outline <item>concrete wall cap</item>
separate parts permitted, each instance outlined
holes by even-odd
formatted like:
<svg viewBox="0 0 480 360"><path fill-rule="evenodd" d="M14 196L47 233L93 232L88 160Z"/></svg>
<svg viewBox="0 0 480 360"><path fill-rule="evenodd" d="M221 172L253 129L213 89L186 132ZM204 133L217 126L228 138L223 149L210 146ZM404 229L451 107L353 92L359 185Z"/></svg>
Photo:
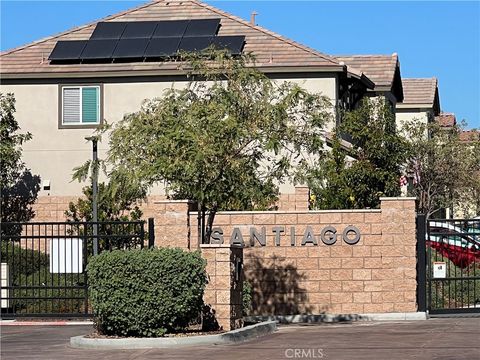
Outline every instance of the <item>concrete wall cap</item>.
<svg viewBox="0 0 480 360"><path fill-rule="evenodd" d="M407 201L416 200L416 197L379 197L380 201Z"/></svg>
<svg viewBox="0 0 480 360"><path fill-rule="evenodd" d="M220 211L215 214L218 215L257 215L280 215L287 214L285 215L316 214L343 213L380 213L383 211L380 209L346 209L344 210L312 210L300 211L296 210L286 211ZM198 213L190 211L189 215L193 216Z"/></svg>
<svg viewBox="0 0 480 360"><path fill-rule="evenodd" d="M154 204L177 203L185 203L190 204L195 202L191 200L171 200L165 199L167 200L154 200L153 202Z"/></svg>

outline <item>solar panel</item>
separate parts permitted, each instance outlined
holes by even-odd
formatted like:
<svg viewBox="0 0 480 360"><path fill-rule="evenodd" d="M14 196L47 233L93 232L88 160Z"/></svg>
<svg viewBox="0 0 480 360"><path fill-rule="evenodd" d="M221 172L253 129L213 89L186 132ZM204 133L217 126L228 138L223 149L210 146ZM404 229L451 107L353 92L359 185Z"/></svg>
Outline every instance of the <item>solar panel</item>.
<svg viewBox="0 0 480 360"><path fill-rule="evenodd" d="M198 19L196 20L192 20L190 21L184 34L184 36L215 36L218 31L220 23L220 19Z"/></svg>
<svg viewBox="0 0 480 360"><path fill-rule="evenodd" d="M127 23L126 27L121 37L122 39L141 38L145 38L149 39L154 32L158 22L150 21L139 21L137 22L131 22Z"/></svg>
<svg viewBox="0 0 480 360"><path fill-rule="evenodd" d="M190 52L198 52L203 50L207 48L211 45L212 41L212 37L200 36L202 37L184 37L180 43L179 48L179 50Z"/></svg>
<svg viewBox="0 0 480 360"><path fill-rule="evenodd" d="M95 40L106 39L120 39L124 30L126 26L126 22L99 22L96 27L90 38Z"/></svg>
<svg viewBox="0 0 480 360"><path fill-rule="evenodd" d="M220 36L214 37L212 43L216 48L221 49L226 49L232 54L236 55L241 54L245 41L245 36Z"/></svg>
<svg viewBox="0 0 480 360"><path fill-rule="evenodd" d="M112 56L114 58L143 58L146 48L149 42L149 39L122 39L119 40Z"/></svg>
<svg viewBox="0 0 480 360"><path fill-rule="evenodd" d="M182 38L180 37L166 37L162 38L152 38L149 43L145 52L145 57L160 57L171 56L175 55L179 46L180 42Z"/></svg>
<svg viewBox="0 0 480 360"><path fill-rule="evenodd" d="M78 60L87 42L86 40L79 40L75 41L58 41L56 44L49 57L50 60Z"/></svg>
<svg viewBox="0 0 480 360"><path fill-rule="evenodd" d="M159 21L153 35L154 38L161 37L182 37L184 34L186 29L189 22L188 20L175 20L171 21Z"/></svg>
<svg viewBox="0 0 480 360"><path fill-rule="evenodd" d="M81 55L81 59L102 59L104 60L111 59L116 46L118 42L117 40L89 40L86 45Z"/></svg>

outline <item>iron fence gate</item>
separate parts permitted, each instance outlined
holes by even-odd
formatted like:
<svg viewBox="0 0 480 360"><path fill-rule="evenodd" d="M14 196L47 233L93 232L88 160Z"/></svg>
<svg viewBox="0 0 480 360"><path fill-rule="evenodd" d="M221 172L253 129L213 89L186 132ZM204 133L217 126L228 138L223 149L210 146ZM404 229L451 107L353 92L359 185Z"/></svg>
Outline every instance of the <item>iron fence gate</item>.
<svg viewBox="0 0 480 360"><path fill-rule="evenodd" d="M153 246L153 219L149 219L149 234L147 243L144 221L87 222L49 222L1 223L1 245L0 272L1 284L0 288L1 318L30 317L65 317L74 318L91 316L92 311L88 298L88 283L86 267L90 258L97 252L121 249L143 248L145 246Z"/></svg>
<svg viewBox="0 0 480 360"><path fill-rule="evenodd" d="M463 313L480 314L480 219L431 219L426 222L426 233L423 237L424 251L426 270L425 274L426 284L425 288L426 294L426 307L430 314L458 314Z"/></svg>

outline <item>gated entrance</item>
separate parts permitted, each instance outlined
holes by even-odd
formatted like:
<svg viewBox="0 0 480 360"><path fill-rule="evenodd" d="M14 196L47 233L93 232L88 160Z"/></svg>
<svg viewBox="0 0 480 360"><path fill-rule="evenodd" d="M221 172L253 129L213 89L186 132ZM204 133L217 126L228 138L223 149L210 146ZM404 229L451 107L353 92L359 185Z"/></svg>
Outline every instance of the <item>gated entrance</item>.
<svg viewBox="0 0 480 360"><path fill-rule="evenodd" d="M153 246L153 219L149 219L149 235L147 243L144 221L109 222L46 222L24 223L1 223L1 248L0 287L1 315L2 319L20 317L64 317L75 318L92 316L88 298L88 282L86 269L89 259L94 255L94 246L98 247L98 252L119 249L141 248L145 246Z"/></svg>
<svg viewBox="0 0 480 360"><path fill-rule="evenodd" d="M434 219L426 221L426 236L418 235L419 243L423 237L426 271L425 275L426 283L426 305L430 314L458 314L463 313L480 314L480 219ZM422 255L420 250L419 257Z"/></svg>

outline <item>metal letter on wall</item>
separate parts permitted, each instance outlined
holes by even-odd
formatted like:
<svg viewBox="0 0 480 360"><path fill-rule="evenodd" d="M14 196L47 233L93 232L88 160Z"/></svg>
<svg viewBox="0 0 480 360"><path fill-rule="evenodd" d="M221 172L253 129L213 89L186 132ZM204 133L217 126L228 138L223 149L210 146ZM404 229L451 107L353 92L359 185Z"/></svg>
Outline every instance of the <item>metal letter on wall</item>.
<svg viewBox="0 0 480 360"><path fill-rule="evenodd" d="M212 240L211 243L216 244L223 244L224 242L223 230L222 229L218 227L214 227L213 229L212 227L212 232L211 236Z"/></svg>
<svg viewBox="0 0 480 360"><path fill-rule="evenodd" d="M350 225L345 228L342 235L344 242L350 245L353 245L357 243L360 239L360 231L357 227ZM349 238L349 233L353 233L354 235L354 237L353 238Z"/></svg>
<svg viewBox="0 0 480 360"><path fill-rule="evenodd" d="M337 240L337 236L336 232L337 232L336 228L332 226L328 226L324 228L323 228L321 232L321 236L320 236L323 243L327 245L334 245Z"/></svg>
<svg viewBox="0 0 480 360"><path fill-rule="evenodd" d="M244 242L243 237L239 228L235 227L233 230L230 241L230 244L235 245L239 245L244 246Z"/></svg>
<svg viewBox="0 0 480 360"><path fill-rule="evenodd" d="M255 227L251 227L250 230L250 246L254 246L255 245L255 241L256 239L261 246L266 246L266 229L264 225L261 229L261 233L259 233Z"/></svg>
<svg viewBox="0 0 480 360"><path fill-rule="evenodd" d="M303 237L301 245L304 246L308 243L312 243L314 245L318 245L317 241L313 233L313 230L311 226L307 226Z"/></svg>
<svg viewBox="0 0 480 360"><path fill-rule="evenodd" d="M274 238L275 244L276 246L280 246L280 237L281 233L285 231L284 227L282 226L276 226L272 228L272 231L275 235L275 240Z"/></svg>

